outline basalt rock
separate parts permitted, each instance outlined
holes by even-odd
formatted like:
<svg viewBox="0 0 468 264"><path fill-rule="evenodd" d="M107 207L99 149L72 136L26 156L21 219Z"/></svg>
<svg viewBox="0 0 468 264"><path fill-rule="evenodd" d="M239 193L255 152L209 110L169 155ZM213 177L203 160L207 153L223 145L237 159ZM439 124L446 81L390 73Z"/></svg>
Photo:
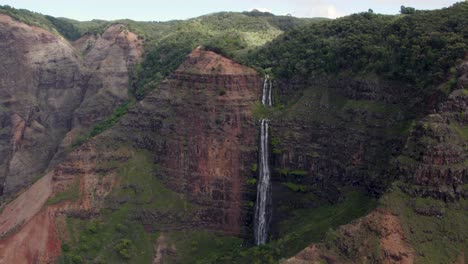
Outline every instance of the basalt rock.
<svg viewBox="0 0 468 264"><path fill-rule="evenodd" d="M294 190L286 188L287 184L292 183L302 186L305 193L313 193L331 202L338 202L341 198L340 189L344 186L360 186L366 188L371 194L378 195L384 191L388 185L396 176L390 173L392 168L391 159L401 153L405 143L405 131L412 117L413 102L408 102L409 95L404 86L397 83L374 80L352 80L348 78L330 79L325 78L293 83L280 80L275 83L277 94L281 94L281 98L275 98L275 104L287 103L292 104L282 114L273 117L271 126L273 170L273 198L275 206L274 219L276 225L288 216L291 209L317 207L313 200L295 199Z"/></svg>
<svg viewBox="0 0 468 264"><path fill-rule="evenodd" d="M114 127L71 152L66 158L45 176L5 207L0 216L0 262L50 262L56 260L60 252L59 234L67 231L62 228L66 216L84 219L90 219L97 216L102 208L113 210L126 201L105 200L114 188L132 188L122 185L116 171L116 164L125 162L133 155L128 149L149 151L154 163L160 168L155 176L164 181L165 185L176 192L185 194L189 203L195 204L196 211L189 218L181 213L165 212L141 208L134 208L133 220L140 221L148 231L171 231L185 229L206 229L233 235L247 236L245 198L248 191L245 185L246 179L250 174L250 165L256 162L257 125L251 114L251 108L260 95L261 79L254 70L235 63L212 52L195 49L181 67L143 100ZM54 197L63 192L76 192L75 196L54 202ZM223 71L211 72L212 64ZM196 69L198 73L188 72L186 68ZM47 232L39 228L40 224L47 227ZM117 145L126 146L123 150L116 149ZM32 241L26 237L36 237Z"/></svg>
<svg viewBox="0 0 468 264"><path fill-rule="evenodd" d="M463 187L468 181L468 168L466 164L468 157L468 147L466 131L467 122L465 117L468 110L468 96L464 90L456 90L450 95L448 100L440 104L435 113L428 116L417 123L408 139L402 156L400 156L396 164L398 172L403 176L406 184L405 190L412 195L427 196L451 201L467 196Z"/></svg>
<svg viewBox="0 0 468 264"><path fill-rule="evenodd" d="M29 183L46 169L64 135L71 127L73 112L77 108L86 89L87 79L84 68L81 63L78 55L67 41L40 28L17 22L5 15L0 15L0 104L1 135L0 148L0 182L3 192L10 193Z"/></svg>
<svg viewBox="0 0 468 264"><path fill-rule="evenodd" d="M127 92L129 84L129 73L133 71L133 66L139 61L142 51L141 40L134 34L119 24L111 25L101 37L87 35L77 41L76 49L62 37L35 26L31 26L14 20L7 15L0 15L0 180L0 194L10 194L25 186L29 185L32 181L65 157L65 150L76 137L107 116L121 103L127 100ZM86 50L76 51L82 48L86 42ZM83 59L81 52L85 54Z"/></svg>
<svg viewBox="0 0 468 264"><path fill-rule="evenodd" d="M123 119L120 126L113 130L114 135L121 140L130 141L135 148L150 150L154 155L155 163L159 164L165 172L160 176L173 191L187 194L191 202L200 206L197 219L201 219L197 224L209 229L223 230L227 233L240 234L245 232L244 225L246 213L244 206L245 180L251 174L250 167L252 163L256 163L257 137L257 125L251 114L251 107L260 97L261 80L254 70L240 65L209 51L203 51L199 48L194 50L177 70Z"/></svg>
<svg viewBox="0 0 468 264"><path fill-rule="evenodd" d="M74 47L81 51L84 58L83 63L90 72L90 78L87 84L86 92L83 96L82 101L78 108L74 111L72 119L72 129L67 133L58 150L50 167L56 164L64 157L64 153L68 147L76 141L79 136L85 134L96 124L100 122L113 113L116 108L123 103L128 100L128 90L130 85L129 81L135 65L140 61L143 51L143 46L142 41L137 35L129 31L123 24L113 24L100 37L93 34L88 34L77 40L73 43Z"/></svg>

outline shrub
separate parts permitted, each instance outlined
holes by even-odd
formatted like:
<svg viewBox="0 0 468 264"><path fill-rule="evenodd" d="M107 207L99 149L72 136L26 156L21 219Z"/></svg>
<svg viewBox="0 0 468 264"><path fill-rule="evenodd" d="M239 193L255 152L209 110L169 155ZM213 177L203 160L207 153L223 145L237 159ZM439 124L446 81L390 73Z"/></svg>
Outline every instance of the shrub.
<svg viewBox="0 0 468 264"><path fill-rule="evenodd" d="M287 187L291 190L295 192L307 192L308 189L307 186L303 185L296 184L291 182L282 183L282 184Z"/></svg>
<svg viewBox="0 0 468 264"><path fill-rule="evenodd" d="M131 258L131 254L133 246L133 244L131 240L127 239L122 239L114 246L114 250L119 254L119 256L127 260Z"/></svg>

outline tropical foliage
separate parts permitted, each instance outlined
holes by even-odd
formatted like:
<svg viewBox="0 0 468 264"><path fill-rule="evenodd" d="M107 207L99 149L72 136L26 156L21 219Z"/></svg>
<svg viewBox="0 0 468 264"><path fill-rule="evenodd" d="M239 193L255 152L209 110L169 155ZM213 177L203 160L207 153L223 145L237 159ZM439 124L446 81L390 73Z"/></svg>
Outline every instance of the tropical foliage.
<svg viewBox="0 0 468 264"><path fill-rule="evenodd" d="M468 49L468 2L461 2L452 7L434 11L425 11L403 12L405 15L393 16L381 15L370 12L356 14L336 20L313 24L295 29L262 48L257 52L248 57L246 61L264 68L271 68L277 77L288 79L293 77L308 78L323 74L335 74L347 72L353 74L376 74L388 79L403 81L414 84L418 87L426 87L431 84L437 84L447 79L451 68L466 56Z"/></svg>

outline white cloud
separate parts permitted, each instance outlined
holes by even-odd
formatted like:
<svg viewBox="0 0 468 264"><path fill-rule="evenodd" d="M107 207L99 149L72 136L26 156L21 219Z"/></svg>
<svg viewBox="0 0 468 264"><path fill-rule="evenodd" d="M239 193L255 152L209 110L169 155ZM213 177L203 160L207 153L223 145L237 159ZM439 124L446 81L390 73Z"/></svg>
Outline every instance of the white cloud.
<svg viewBox="0 0 468 264"><path fill-rule="evenodd" d="M252 8L251 11L253 10L257 10L261 12L267 12L272 13L272 10L268 8Z"/></svg>
<svg viewBox="0 0 468 264"><path fill-rule="evenodd" d="M346 14L346 13L338 9L335 5L327 4L322 3L322 1L310 1L310 3L304 4L301 6L295 9L292 14L295 16L300 17L320 17L335 18L343 16L347 15Z"/></svg>

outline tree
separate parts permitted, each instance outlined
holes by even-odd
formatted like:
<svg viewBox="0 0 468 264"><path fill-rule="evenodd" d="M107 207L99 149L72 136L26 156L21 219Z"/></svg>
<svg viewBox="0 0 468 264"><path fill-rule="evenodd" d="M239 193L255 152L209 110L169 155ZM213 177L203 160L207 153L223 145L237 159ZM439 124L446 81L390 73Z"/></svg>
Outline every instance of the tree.
<svg viewBox="0 0 468 264"><path fill-rule="evenodd" d="M400 9L400 13L403 14L411 14L415 13L416 9L412 7L405 7L403 4Z"/></svg>

